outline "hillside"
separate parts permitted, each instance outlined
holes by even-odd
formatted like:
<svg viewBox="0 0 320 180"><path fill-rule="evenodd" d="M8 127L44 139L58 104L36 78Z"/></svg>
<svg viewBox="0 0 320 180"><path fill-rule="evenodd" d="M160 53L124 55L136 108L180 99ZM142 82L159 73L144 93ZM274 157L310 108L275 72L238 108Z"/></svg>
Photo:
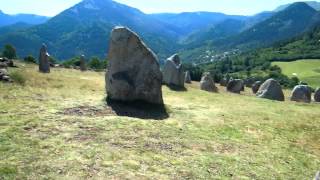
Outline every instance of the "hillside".
<svg viewBox="0 0 320 180"><path fill-rule="evenodd" d="M276 102L254 98L248 89L244 96L226 93L220 86L220 93L214 94L200 91L196 82L187 87L187 91L175 92L163 87L167 115L160 116L152 111L141 113L150 118L144 119L139 118L139 110L125 109L131 113L131 117L121 116L121 108L114 112L105 103L104 73L85 72L63 69L53 69L51 74L39 74L36 66L19 64L19 69L10 69L10 73L16 72L26 78L25 85L0 83L0 179L25 179L39 177L46 179L93 179L97 178L132 179L136 178L143 179L153 178L158 179L285 179L312 179L320 164L320 115L319 104L299 104L291 102ZM156 122L156 118L162 118Z"/></svg>
<svg viewBox="0 0 320 180"><path fill-rule="evenodd" d="M320 80L319 82L320 76L320 60L312 59L314 60L307 59L303 60L299 60L290 62L274 62L271 64L279 66L282 70L283 74L284 74L291 77L297 76L300 80L307 83L311 86L315 88L320 87Z"/></svg>
<svg viewBox="0 0 320 180"><path fill-rule="evenodd" d="M12 25L18 23L24 23L32 25L41 24L45 22L49 19L48 17L36 15L30 14L22 14L12 15L6 14L0 10L0 27L5 26Z"/></svg>

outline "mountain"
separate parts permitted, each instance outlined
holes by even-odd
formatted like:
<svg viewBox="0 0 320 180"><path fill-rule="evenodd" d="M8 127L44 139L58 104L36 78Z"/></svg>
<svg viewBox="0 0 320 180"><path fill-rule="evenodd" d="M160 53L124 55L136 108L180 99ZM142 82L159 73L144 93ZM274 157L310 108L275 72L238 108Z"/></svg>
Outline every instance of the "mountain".
<svg viewBox="0 0 320 180"><path fill-rule="evenodd" d="M33 26L33 25L21 22L16 23L14 24L1 27L0 28L0 34L3 34L1 35L5 34L18 31L24 30Z"/></svg>
<svg viewBox="0 0 320 180"><path fill-rule="evenodd" d="M105 57L107 52L109 35L113 27L121 25L126 26L137 32L151 47L156 53L162 57L174 52L176 48L175 42L178 35L174 28L143 13L139 10L110 0L85 0L64 11L58 15L52 18L46 23L32 27L26 30L11 33L0 37L0 46L9 43L13 44L17 49L20 56L25 56L29 54L37 55L40 47L43 42L47 44L50 54L59 59L67 59L76 56L80 54L84 54L88 57L93 56Z"/></svg>
<svg viewBox="0 0 320 180"><path fill-rule="evenodd" d="M308 5L318 11L320 11L320 2L314 1L304 1L304 3L308 4ZM291 3L292 4L288 4L282 5L275 9L274 11L277 12L284 10L291 5L293 4Z"/></svg>
<svg viewBox="0 0 320 180"><path fill-rule="evenodd" d="M267 46L275 42L291 38L309 30L317 24L320 23L320 14L314 9L305 3L298 2L293 4L284 10L277 13L275 15L268 19L255 25L249 29L233 37L224 40L225 47L230 48L238 48L242 49L253 48L264 46Z"/></svg>
<svg viewBox="0 0 320 180"><path fill-rule="evenodd" d="M6 26L18 23L24 23L33 25L40 24L44 23L45 22L49 19L48 17L35 15L31 14L24 14L10 15L3 13L0 9L0 27L5 26Z"/></svg>
<svg viewBox="0 0 320 180"><path fill-rule="evenodd" d="M180 35L188 35L198 30L202 29L206 29L222 22L228 19L240 20L244 20L248 18L245 16L231 15L227 15L222 13L208 12L184 12L182 13L167 13L151 14L151 16L161 21L176 27L179 31Z"/></svg>

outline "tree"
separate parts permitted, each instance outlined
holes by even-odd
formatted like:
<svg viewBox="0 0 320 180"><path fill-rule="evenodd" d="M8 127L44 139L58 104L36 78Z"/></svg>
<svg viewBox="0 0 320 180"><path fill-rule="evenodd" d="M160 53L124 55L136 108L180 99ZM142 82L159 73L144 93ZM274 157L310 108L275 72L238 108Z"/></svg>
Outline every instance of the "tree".
<svg viewBox="0 0 320 180"><path fill-rule="evenodd" d="M106 69L107 65L107 60L103 60L105 61L99 59L98 57L94 57L89 61L88 66L92 69L97 70L101 70Z"/></svg>
<svg viewBox="0 0 320 180"><path fill-rule="evenodd" d="M2 53L3 56L10 59L13 59L17 57L16 54L16 50L12 45L8 44L4 46L4 49Z"/></svg>

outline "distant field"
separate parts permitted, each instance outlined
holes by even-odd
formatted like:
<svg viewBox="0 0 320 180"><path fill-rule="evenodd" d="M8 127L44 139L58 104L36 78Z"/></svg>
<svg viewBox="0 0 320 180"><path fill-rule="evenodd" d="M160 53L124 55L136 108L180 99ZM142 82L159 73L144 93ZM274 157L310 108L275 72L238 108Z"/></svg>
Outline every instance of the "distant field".
<svg viewBox="0 0 320 180"><path fill-rule="evenodd" d="M313 60L303 59L305 60L300 60L292 62L275 62L271 64L276 65L278 65L282 70L282 72L290 77L292 77L296 74L300 80L306 82L310 85L314 87L320 87L320 60Z"/></svg>

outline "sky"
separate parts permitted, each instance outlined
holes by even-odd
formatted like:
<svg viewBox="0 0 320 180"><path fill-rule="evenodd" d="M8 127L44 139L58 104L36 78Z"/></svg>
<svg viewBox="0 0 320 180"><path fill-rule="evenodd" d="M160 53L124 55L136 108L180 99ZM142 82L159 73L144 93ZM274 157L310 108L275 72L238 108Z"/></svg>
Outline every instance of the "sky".
<svg viewBox="0 0 320 180"><path fill-rule="evenodd" d="M253 15L260 12L264 11L273 10L280 5L295 2L298 0L116 0L116 1L139 9L146 13L173 12L190 12L199 11L222 12L227 14L242 15ZM48 16L52 16L56 15L66 9L80 2L82 0L0 0L0 10L8 14L28 13Z"/></svg>

